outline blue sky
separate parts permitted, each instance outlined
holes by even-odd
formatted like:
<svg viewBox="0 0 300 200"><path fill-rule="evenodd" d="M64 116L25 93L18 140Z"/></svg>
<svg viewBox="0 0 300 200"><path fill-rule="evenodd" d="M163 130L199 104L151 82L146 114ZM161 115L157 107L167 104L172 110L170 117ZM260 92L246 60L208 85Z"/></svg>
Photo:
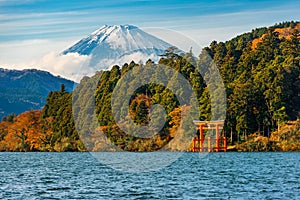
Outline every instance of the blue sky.
<svg viewBox="0 0 300 200"><path fill-rule="evenodd" d="M28 66L28 61L37 58L50 51L61 51L83 37L105 24L111 25L118 24L132 24L144 29L154 27L176 32L185 36L201 47L207 46L212 40L225 41L239 34L250 31L254 28L264 26L269 26L279 22L292 20L296 21L300 21L300 14L299 10L300 4L299 0L256 0L252 1L248 0L244 1L238 0L186 0L188 1L178 0L173 1L167 0L162 1L134 0L119 0L115 1L109 0L96 1L68 0L0 0L0 66L4 66L10 68L21 66L22 62ZM162 32L156 29L149 32L157 35ZM168 34L161 35L161 39L166 39L171 38ZM15 53L21 55L16 58Z"/></svg>
<svg viewBox="0 0 300 200"><path fill-rule="evenodd" d="M240 26L244 27L255 28L255 26L270 25L276 22L300 19L299 9L298 8L300 4L298 0L290 1L275 0L249 1L232 0L222 1L214 0L194 1L190 0L186 1L177 0L173 1L168 0L162 1L131 0L105 1L59 0L0 0L0 42L5 42L14 40L37 39L54 39L85 36L92 31L105 24L133 24L140 27L161 27L180 31L216 28L236 27ZM220 16L224 15L225 20L220 20ZM231 13L232 17L226 15L230 15Z"/></svg>

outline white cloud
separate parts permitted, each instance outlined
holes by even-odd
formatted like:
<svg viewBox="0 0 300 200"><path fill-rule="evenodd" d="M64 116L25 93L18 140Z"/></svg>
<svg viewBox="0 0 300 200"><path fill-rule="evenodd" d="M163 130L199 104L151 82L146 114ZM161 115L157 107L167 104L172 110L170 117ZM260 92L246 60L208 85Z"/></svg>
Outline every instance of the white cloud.
<svg viewBox="0 0 300 200"><path fill-rule="evenodd" d="M51 72L54 74L62 76L73 80L78 82L83 76L87 75L91 75L92 71L93 70L89 67L89 62L91 58L91 56L84 55L80 55L77 53L69 53L66 55L58 54L55 52L50 52L44 56L40 59L32 62L30 66L35 66L40 69L46 70Z"/></svg>
<svg viewBox="0 0 300 200"><path fill-rule="evenodd" d="M8 64L12 65L25 64L33 60L39 59L40 58L46 54L50 52L55 51L59 52L65 49L73 44L77 39L71 40L73 39L62 41L64 40L52 40L38 39L34 39L32 40L21 40L10 42L0 43L0 65L5 63Z"/></svg>
<svg viewBox="0 0 300 200"><path fill-rule="evenodd" d="M0 42L0 67L13 69L36 68L43 69L62 76L78 80L77 73L88 74L92 71L87 67L83 71L82 66L88 66L91 57L72 54L63 56L58 54L73 44L87 34L105 23L114 21L115 24L120 18L124 21L129 18L112 15L97 15L94 13L99 13L97 9L92 10L88 14L82 11L78 12L33 13L29 14L26 20L22 19L23 14L0 14L0 18L9 19L13 19L0 23L1 31L0 35L7 36L8 34L13 42ZM145 31L158 37L187 51L192 47L195 54L197 55L202 47L208 46L212 40L225 41L230 39L238 34L250 31L254 28L264 26L270 26L276 22L294 20L300 17L298 10L287 5L286 7L278 8L259 9L252 11L244 11L225 14L217 14L193 16L194 17L186 16L170 17L160 20L155 17L141 20L137 16L136 20L129 20L128 23L139 22L137 25L142 27ZM39 39L20 41L14 41L24 34L37 34L44 35L50 34L50 40ZM60 35L61 40L54 40L51 33ZM162 28L152 28L154 25ZM0 0L0 2L10 2ZM66 37L63 33L66 33Z"/></svg>
<svg viewBox="0 0 300 200"><path fill-rule="evenodd" d="M90 69L88 68L82 68L89 63L90 57L73 53L65 55L60 54L63 50L72 45L76 40L69 41L65 41L57 40L59 41L43 40L25 40L23 41L9 42L0 44L0 67L10 69L28 69L32 68L45 70L50 72L56 75L58 75L74 80L78 81L83 75L87 75L91 74Z"/></svg>

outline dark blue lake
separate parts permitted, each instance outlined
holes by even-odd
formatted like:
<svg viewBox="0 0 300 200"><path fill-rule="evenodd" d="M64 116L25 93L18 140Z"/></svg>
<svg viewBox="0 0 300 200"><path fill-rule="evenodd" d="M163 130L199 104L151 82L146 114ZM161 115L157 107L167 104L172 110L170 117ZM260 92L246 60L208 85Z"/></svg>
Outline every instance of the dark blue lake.
<svg viewBox="0 0 300 200"><path fill-rule="evenodd" d="M0 199L300 199L300 153L210 153L203 157L196 153L185 153L170 165L157 171L142 173L130 173L113 169L101 163L88 153L0 153ZM128 157L126 153L114 153L119 155L118 165L124 164L133 157ZM157 153L162 158L170 155L165 153Z"/></svg>

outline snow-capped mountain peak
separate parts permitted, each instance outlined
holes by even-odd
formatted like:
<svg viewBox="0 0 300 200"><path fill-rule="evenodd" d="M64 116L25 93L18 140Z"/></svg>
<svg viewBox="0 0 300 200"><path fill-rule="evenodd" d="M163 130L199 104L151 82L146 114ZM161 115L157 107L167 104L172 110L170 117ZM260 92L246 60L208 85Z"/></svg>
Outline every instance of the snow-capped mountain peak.
<svg viewBox="0 0 300 200"><path fill-rule="evenodd" d="M130 62L133 60L136 62L149 60L149 58L153 60L158 60L159 55L163 54L166 49L172 45L154 36L147 33L135 26L131 25L115 25L111 26L105 25L100 28L78 42L74 45L62 52L63 55L70 53L77 53L80 55L87 55L91 56L91 59L89 65L98 70L103 69L107 69L111 67L116 64L122 65L126 62Z"/></svg>

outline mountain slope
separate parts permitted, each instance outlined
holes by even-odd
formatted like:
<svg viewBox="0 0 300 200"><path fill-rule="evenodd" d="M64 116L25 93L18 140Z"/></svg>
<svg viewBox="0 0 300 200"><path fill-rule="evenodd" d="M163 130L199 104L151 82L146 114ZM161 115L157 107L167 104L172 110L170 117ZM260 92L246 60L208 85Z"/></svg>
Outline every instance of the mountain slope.
<svg viewBox="0 0 300 200"><path fill-rule="evenodd" d="M120 65L133 60L136 62L149 60L149 58L156 61L160 58L158 56L164 53L165 50L172 45L145 32L135 26L129 25L119 25L109 26L105 25L88 36L89 37L84 38L71 47L61 53L65 55L69 53L77 53L81 55L91 55L92 57L88 66L92 66L97 69L106 69L110 67L115 64Z"/></svg>
<svg viewBox="0 0 300 200"><path fill-rule="evenodd" d="M280 36L274 29L281 28L293 28L298 26L298 22L286 22L275 26L259 28L247 33L238 36L226 42L219 42L213 41L210 46L204 49L213 59L219 70L226 88L227 106L226 122L221 134L232 144L247 141L241 147L247 151L296 150L300 143L299 125L300 111L300 43L299 33L293 32L289 39ZM133 62L128 65L124 65L122 69L114 67L109 71L100 72L90 78L86 76L76 88L75 97L79 102L71 101L72 96L68 93L54 92L50 94L47 103L42 112L42 118L46 120L50 119L53 137L48 137L47 147L36 149L42 151L61 151L76 150L80 151L84 149L78 138L78 134L84 134L84 144L88 150L98 151L96 150L110 151L115 150L112 146L116 146L127 151L154 151L163 146L173 144L174 149L180 147L183 143L180 137L176 141L173 137L179 126L184 128L183 135L189 135L196 129L180 125L181 121L180 115L185 111L178 108L179 103L172 91L155 84L148 84L141 87L133 93L129 108L130 116L137 124L147 123L150 108L147 101L151 100L151 105L161 104L169 114L164 128L161 133L155 134L150 138L140 138L135 135L125 133L122 128L116 125L112 112L111 96L117 83L127 71L140 65ZM179 55L175 60L173 56L163 56L158 64L167 65L178 71L189 80L192 87L197 93L197 98L199 102L200 120L211 120L211 96L207 86L198 71L188 60L192 60L190 52L183 56ZM16 137L10 137L18 124L20 133L28 123L10 124L6 122L0 124L0 151L19 151L30 146L30 139L24 141ZM74 124L72 108L81 108L75 122L81 129L77 130ZM260 38L265 34L265 36L255 49L251 48L253 39ZM94 129L98 125L91 122L95 113L101 127ZM125 102L121 98L129 89L125 88L119 94L121 101ZM136 74L135 84L140 82L142 75ZM96 90L91 90L91 84L96 81L97 85ZM153 67L154 63L149 62L145 64ZM90 101L90 96L95 97L95 101ZM294 122L287 122L287 120L298 120ZM83 98L76 98L76 93ZM176 79L171 78L173 85ZM154 120L161 120L155 116ZM99 130L103 131L106 135L102 134ZM208 69L207 74L212 73ZM26 113L18 117L26 116ZM13 144L8 147L6 144ZM91 109L93 105L96 109ZM95 134L91 131L95 129ZM26 134L31 134L28 130ZM216 90L212 92L220 92Z"/></svg>
<svg viewBox="0 0 300 200"><path fill-rule="evenodd" d="M277 32L278 36L279 40L280 39L284 38L288 40L292 38L290 37L297 32L299 32L300 30L300 23L294 22L292 23L286 23L286 25L276 25L272 27L274 30L274 32ZM258 44L258 43L262 42L266 34L263 34L261 37L253 39L252 44L252 49L256 49ZM300 38L299 34L298 37L299 38Z"/></svg>
<svg viewBox="0 0 300 200"><path fill-rule="evenodd" d="M34 109L41 109L44 105L49 92L55 90L59 90L61 85L64 84L67 91L73 91L74 82L51 74L47 72L34 69L26 70L12 70L4 69L0 68L0 120L2 117L12 113L18 114L27 110Z"/></svg>

